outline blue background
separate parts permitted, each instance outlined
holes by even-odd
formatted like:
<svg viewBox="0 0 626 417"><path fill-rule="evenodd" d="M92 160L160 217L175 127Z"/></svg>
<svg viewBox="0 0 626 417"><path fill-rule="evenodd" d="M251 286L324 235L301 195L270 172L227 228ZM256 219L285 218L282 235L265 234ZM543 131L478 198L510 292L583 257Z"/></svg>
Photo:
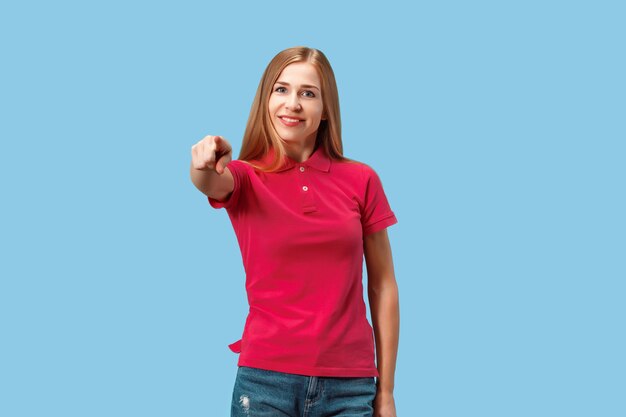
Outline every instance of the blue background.
<svg viewBox="0 0 626 417"><path fill-rule="evenodd" d="M372 165L379 174L399 223L389 228L400 294L401 328L395 392L398 416L626 416L626 377L624 323L626 317L625 132L624 7L618 1L330 2L291 3L273 2L56 2L3 3L0 7L1 76L0 107L0 176L2 195L0 285L0 416L227 416L238 359L226 346L240 337L247 311L241 256L225 210L213 210L189 180L190 147L208 133L228 137L237 156L249 110L263 69L278 50L303 44L323 50L334 67L340 91L345 155Z"/></svg>

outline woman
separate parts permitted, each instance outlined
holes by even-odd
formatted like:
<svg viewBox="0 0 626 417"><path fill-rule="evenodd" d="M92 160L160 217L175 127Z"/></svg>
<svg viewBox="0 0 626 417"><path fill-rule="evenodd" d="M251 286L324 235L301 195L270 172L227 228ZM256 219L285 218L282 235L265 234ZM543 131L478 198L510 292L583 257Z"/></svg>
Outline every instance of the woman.
<svg viewBox="0 0 626 417"><path fill-rule="evenodd" d="M399 302L387 227L398 222L387 200L378 176L371 166L343 157L338 94L333 71L322 51L305 47L285 49L274 57L264 72L253 103L238 160L232 160L231 144L221 136L207 136L192 147L191 179L195 186L206 195L212 208L226 208L238 240L246 273L246 289L250 308L241 339L229 345L232 351L240 354L232 401L231 416L360 416L395 417L394 376L399 334ZM362 285L363 255L367 261L368 291L373 327L367 322Z"/></svg>

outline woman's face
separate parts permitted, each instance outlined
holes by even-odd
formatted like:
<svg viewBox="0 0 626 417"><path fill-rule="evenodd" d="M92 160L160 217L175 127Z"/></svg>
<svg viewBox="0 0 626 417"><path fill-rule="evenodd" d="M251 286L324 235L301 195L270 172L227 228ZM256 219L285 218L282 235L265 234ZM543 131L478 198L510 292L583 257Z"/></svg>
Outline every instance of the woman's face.
<svg viewBox="0 0 626 417"><path fill-rule="evenodd" d="M318 128L322 119L323 107L321 92L321 84L316 69L311 63L293 63L284 68L273 87L270 96L268 105L270 118L274 127L282 139L289 145L308 145L313 146Z"/></svg>

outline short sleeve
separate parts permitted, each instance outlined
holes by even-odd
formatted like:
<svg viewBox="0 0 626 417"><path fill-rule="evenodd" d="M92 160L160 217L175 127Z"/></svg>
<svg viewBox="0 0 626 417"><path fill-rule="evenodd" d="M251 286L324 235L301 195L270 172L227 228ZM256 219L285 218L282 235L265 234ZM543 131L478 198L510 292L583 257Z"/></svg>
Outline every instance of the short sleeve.
<svg viewBox="0 0 626 417"><path fill-rule="evenodd" d="M380 179L377 173L370 167L365 164L364 169L365 180L366 184L361 215L361 221L363 229L363 236L379 231L387 227L397 223L397 219L394 213L391 209L386 196Z"/></svg>
<svg viewBox="0 0 626 417"><path fill-rule="evenodd" d="M215 199L207 196L209 204L216 209L222 208L229 209L236 207L245 186L248 182L248 174L245 162L237 160L231 160L226 166L232 174L234 182L234 188L227 200L221 201Z"/></svg>

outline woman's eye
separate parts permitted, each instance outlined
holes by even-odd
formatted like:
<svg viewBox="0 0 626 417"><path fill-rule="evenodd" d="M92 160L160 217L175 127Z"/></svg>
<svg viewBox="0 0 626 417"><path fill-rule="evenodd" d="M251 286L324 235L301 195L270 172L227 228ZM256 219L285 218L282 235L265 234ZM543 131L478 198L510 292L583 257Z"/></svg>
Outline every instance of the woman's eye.
<svg viewBox="0 0 626 417"><path fill-rule="evenodd" d="M302 93L305 97L312 98L316 97L314 93L312 91L308 90L304 91ZM274 88L274 92L280 93L284 93L287 91L286 87L281 86Z"/></svg>

